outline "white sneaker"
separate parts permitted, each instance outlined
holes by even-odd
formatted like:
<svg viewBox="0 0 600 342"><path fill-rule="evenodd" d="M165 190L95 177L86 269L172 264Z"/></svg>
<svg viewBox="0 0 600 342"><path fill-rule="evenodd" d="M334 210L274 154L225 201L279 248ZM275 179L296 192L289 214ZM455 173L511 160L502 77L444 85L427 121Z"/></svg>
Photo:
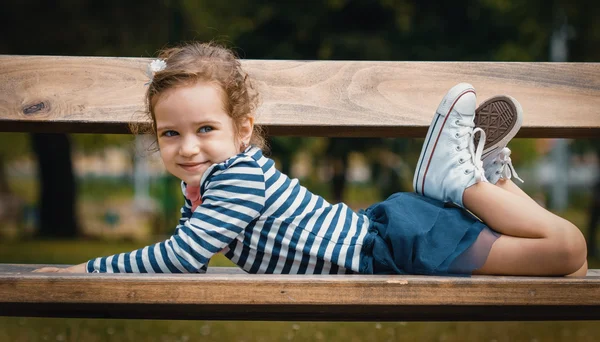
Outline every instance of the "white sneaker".
<svg viewBox="0 0 600 342"><path fill-rule="evenodd" d="M517 133L522 125L523 117L522 107L517 100L509 96L501 95L503 96L495 96L485 101L476 109L474 122L477 127L483 129L486 134L486 139L482 158L486 177L489 182L493 184L497 183L499 179L510 179L513 177L523 182L518 176L511 161L510 157L511 151L506 147L508 143Z"/></svg>
<svg viewBox="0 0 600 342"><path fill-rule="evenodd" d="M462 83L453 87L445 96L439 106L427 133L422 149L413 180L413 185L416 192L425 196L447 202L452 202L463 207L463 194L465 189L478 182L486 181L481 159L485 138L485 133L482 129L476 128L474 123L476 100L475 90L470 84ZM474 136L475 132L480 132L478 147L475 147Z"/></svg>
<svg viewBox="0 0 600 342"><path fill-rule="evenodd" d="M488 158L483 160L485 173L486 177L490 183L495 184L497 183L499 179L510 179L514 177L516 179L523 183L524 182L518 175L515 170L510 157L511 151L508 147L504 147L499 153L495 154L496 157L494 159L494 154L490 155Z"/></svg>

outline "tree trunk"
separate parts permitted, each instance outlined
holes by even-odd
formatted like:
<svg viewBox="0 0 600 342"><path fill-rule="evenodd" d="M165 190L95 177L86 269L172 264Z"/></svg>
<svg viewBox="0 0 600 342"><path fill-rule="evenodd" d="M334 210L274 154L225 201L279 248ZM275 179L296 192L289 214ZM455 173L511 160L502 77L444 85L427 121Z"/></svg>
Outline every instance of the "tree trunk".
<svg viewBox="0 0 600 342"><path fill-rule="evenodd" d="M3 194L10 194L11 192L9 187L6 173L5 168L6 162L4 156L0 154L0 195Z"/></svg>
<svg viewBox="0 0 600 342"><path fill-rule="evenodd" d="M40 184L39 207L38 235L42 237L63 238L72 238L77 236L78 230L75 212L75 203L76 191L71 158L71 151L69 137L64 134L58 134L32 133L32 140L33 148L38 158L38 165Z"/></svg>

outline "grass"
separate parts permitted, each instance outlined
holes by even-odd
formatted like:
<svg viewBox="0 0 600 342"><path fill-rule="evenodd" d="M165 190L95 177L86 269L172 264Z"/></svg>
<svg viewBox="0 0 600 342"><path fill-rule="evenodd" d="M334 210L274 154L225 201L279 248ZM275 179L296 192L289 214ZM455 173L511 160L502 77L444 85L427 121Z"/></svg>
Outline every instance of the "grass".
<svg viewBox="0 0 600 342"><path fill-rule="evenodd" d="M172 321L65 319L2 318L0 322L0 340L5 341L173 341L339 341L487 341L595 341L598 335L597 322L550 322L470 323L415 323L409 322L381 323L305 323L283 322L230 322Z"/></svg>

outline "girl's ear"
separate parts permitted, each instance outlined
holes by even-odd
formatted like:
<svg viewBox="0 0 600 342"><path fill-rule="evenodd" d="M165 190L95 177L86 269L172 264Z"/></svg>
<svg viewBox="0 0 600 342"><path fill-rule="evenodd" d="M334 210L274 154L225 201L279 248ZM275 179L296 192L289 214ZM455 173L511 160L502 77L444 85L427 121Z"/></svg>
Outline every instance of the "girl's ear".
<svg viewBox="0 0 600 342"><path fill-rule="evenodd" d="M254 117L252 116L246 116L241 123L241 124L239 128L239 133L240 141L242 145L247 146L250 142L252 136L254 123Z"/></svg>

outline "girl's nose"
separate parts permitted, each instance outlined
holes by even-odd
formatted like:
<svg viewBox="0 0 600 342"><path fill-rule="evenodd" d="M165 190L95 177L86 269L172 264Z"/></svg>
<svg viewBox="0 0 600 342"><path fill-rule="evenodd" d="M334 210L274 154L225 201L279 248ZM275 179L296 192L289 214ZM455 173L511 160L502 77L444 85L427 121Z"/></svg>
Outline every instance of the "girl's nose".
<svg viewBox="0 0 600 342"><path fill-rule="evenodd" d="M196 139L192 139L188 138L183 140L180 146L180 150L179 151L180 155L184 156L185 157L189 157L198 154L200 151L200 147L199 143Z"/></svg>

